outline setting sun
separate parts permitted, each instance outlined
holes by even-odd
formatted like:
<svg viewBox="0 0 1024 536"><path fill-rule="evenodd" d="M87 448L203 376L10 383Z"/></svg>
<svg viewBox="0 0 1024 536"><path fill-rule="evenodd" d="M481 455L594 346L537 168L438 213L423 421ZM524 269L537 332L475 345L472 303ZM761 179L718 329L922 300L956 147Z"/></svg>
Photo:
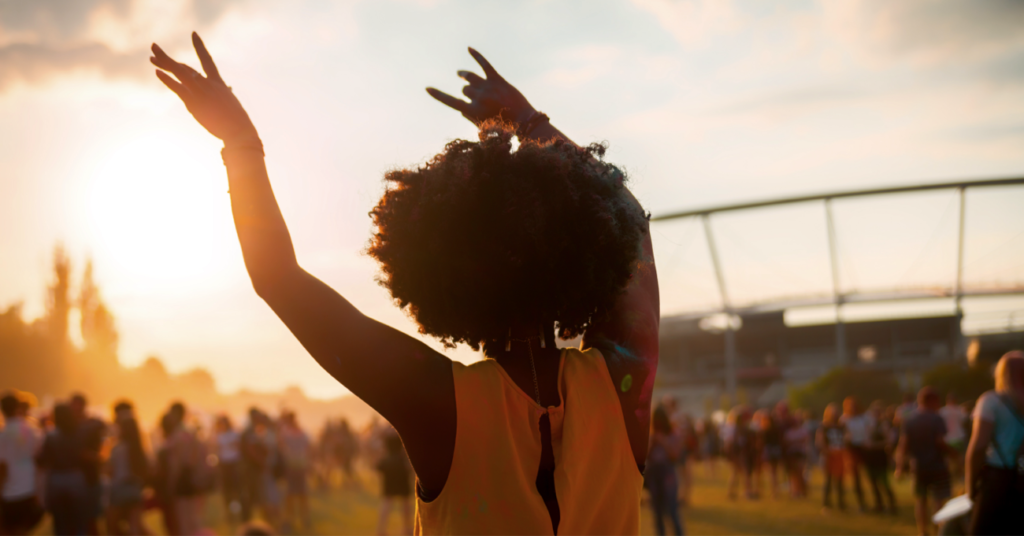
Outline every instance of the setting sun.
<svg viewBox="0 0 1024 536"><path fill-rule="evenodd" d="M126 141L105 154L92 174L88 199L89 229L95 257L105 266L117 291L145 292L144 289L160 288L162 292L216 286L230 268L230 263L240 258L231 223L226 177L216 158L196 158L205 152L195 149L199 136L166 131L147 133Z"/></svg>

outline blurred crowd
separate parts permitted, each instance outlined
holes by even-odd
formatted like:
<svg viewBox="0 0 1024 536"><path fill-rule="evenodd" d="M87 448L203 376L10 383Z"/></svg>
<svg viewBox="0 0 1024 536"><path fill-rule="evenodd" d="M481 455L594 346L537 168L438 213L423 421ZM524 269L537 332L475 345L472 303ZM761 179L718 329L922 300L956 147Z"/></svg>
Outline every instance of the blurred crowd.
<svg viewBox="0 0 1024 536"><path fill-rule="evenodd" d="M961 518L962 533L981 534L1024 534L1024 527L998 524L1010 517L1002 506L1024 505L1024 417L1024 353L1012 352L1003 357L995 368L996 390L960 404L952 393L943 394L925 386L915 395L907 394L900 405L887 405L880 401L863 402L852 396L827 406L819 417L781 401L771 408L734 407L727 413L696 419L678 409L675 399L667 397L653 408L650 450L644 476L658 534L664 534L669 520L676 535L684 532L679 507L690 503L693 467L702 463L709 476L714 476L717 460L725 460L729 466L728 498L757 500L766 495L806 499L811 471L820 467L823 484L822 492L823 512L847 509L847 485L852 489L858 511L895 516L900 510L889 478L913 477L915 518L921 535L930 532L932 514L958 490L975 500L974 512Z"/></svg>
<svg viewBox="0 0 1024 536"><path fill-rule="evenodd" d="M294 412L283 410L275 417L257 408L251 408L243 426L236 426L229 416L190 412L182 402L173 403L149 431L141 426L130 400L114 404L108 421L91 412L86 397L78 394L49 408L39 408L30 393L8 392L0 400L4 421L0 434L0 485L3 491L0 507L0 534L26 534L36 530L48 512L54 535L112 534L151 534L153 527L146 526L144 512L158 510L164 533L182 535L213 534L205 524L207 508L223 508L223 517L234 532L242 534L311 533L310 488L328 492L332 487L362 489L356 465L379 472L383 498L379 531L385 534L392 509L401 512L403 533L411 534L413 473L396 432L378 419L357 432L344 420L327 422L315 440L301 428Z"/></svg>

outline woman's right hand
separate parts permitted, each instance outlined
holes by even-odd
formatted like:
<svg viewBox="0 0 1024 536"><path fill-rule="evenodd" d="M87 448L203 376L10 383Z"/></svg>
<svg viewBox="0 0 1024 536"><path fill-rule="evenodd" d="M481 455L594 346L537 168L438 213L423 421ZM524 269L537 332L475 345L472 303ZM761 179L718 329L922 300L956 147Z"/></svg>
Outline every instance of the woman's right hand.
<svg viewBox="0 0 1024 536"><path fill-rule="evenodd" d="M206 76L200 74L187 65L174 61L155 42L151 48L154 56L150 58L151 63L162 70L156 71L157 77L170 89L176 93L196 120L209 132L221 140L248 138L256 135L256 130L241 104L221 78L212 58L197 33L192 32L192 41ZM162 71L169 71L173 77Z"/></svg>
<svg viewBox="0 0 1024 536"><path fill-rule="evenodd" d="M521 92L500 76L485 58L473 48L468 48L469 52L481 67L486 77L482 78L477 74L467 71L457 71L458 76L468 83L461 92L471 101L467 102L431 87L426 88L429 94L442 103L462 113L462 115L477 125L486 120L497 117L506 122L521 125L529 119L535 111Z"/></svg>

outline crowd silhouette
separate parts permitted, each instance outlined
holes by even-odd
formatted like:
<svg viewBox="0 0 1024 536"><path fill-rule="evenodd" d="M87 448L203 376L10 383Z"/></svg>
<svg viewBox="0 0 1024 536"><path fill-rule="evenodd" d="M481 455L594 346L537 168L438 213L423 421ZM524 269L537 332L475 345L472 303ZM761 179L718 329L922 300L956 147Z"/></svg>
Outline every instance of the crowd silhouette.
<svg viewBox="0 0 1024 536"><path fill-rule="evenodd" d="M959 405L953 394L947 394L944 405L938 391L926 386L896 406L874 401L867 406L853 396L827 406L819 418L782 400L772 408L754 409L745 405L733 407L719 423L711 417L695 421L687 412L677 411L674 399L668 397L656 405L652 422L651 452L645 476L657 533L665 534L664 518L670 518L676 534L683 534L678 506L690 504L689 490L693 466L702 460L708 474L713 477L717 460L724 460L729 465L728 499L738 500L741 486L745 500L778 499L785 493L794 499L807 499L810 474L817 468L822 472L822 512L848 510L847 489L853 491L857 512L892 516L900 513L890 478L913 478L914 514L921 535L933 530L932 516L956 491L973 498L977 504L972 514L956 518L953 533L988 534L1016 534L1021 530L1022 518L1009 505L1024 498L1016 486L1018 468L1024 468L1024 418L1024 352L1007 353L995 367L996 389ZM862 484L866 481L872 495L868 497Z"/></svg>
<svg viewBox="0 0 1024 536"><path fill-rule="evenodd" d="M175 401L151 429L140 425L130 401L116 402L107 420L89 411L86 398L80 394L47 408L34 407L35 399L29 392L7 392L0 400L5 423L0 432L0 478L4 494L0 520L1 534L27 534L34 531L49 513L54 534L150 534L156 530L143 522L146 511L158 511L164 534L212 534L204 522L207 502L221 503L226 522L241 533L309 534L314 531L308 503L310 487L329 492L332 488L363 489L357 466L380 472L383 489L379 533L388 533L390 509L397 508L402 515L401 533L411 533L413 474L401 442L393 428L376 419L357 433L345 419L326 421L316 441L298 425L295 412L283 409L276 417L253 407L243 428L236 429L229 415L209 415L201 411L189 412L185 405Z"/></svg>

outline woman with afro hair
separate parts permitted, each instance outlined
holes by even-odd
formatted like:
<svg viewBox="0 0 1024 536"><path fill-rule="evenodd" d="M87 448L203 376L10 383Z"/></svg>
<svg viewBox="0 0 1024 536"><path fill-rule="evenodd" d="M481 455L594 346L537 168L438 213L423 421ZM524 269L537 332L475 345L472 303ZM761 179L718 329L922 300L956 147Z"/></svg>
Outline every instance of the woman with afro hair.
<svg viewBox="0 0 1024 536"><path fill-rule="evenodd" d="M416 533L531 534L638 533L642 474L647 454L651 396L658 356L659 293L646 216L625 185L623 172L603 161L603 145L578 146L562 134L478 53L469 49L486 76L460 70L468 103L428 87L428 93L479 126L479 141L455 140L422 166L386 173L386 191L371 215L376 228L367 252L381 263L378 281L417 323L422 334L438 338L447 348L462 343L483 351L486 359L467 366L453 361L418 340L367 317L336 292L300 267L266 172L261 141L245 110L222 79L198 35L192 36L205 76L152 47L158 78L177 94L200 125L224 142L222 156L227 169L233 215L247 270L254 288L317 361L330 374L386 418L400 434L417 477ZM582 337L579 348L558 348L555 340Z"/></svg>

